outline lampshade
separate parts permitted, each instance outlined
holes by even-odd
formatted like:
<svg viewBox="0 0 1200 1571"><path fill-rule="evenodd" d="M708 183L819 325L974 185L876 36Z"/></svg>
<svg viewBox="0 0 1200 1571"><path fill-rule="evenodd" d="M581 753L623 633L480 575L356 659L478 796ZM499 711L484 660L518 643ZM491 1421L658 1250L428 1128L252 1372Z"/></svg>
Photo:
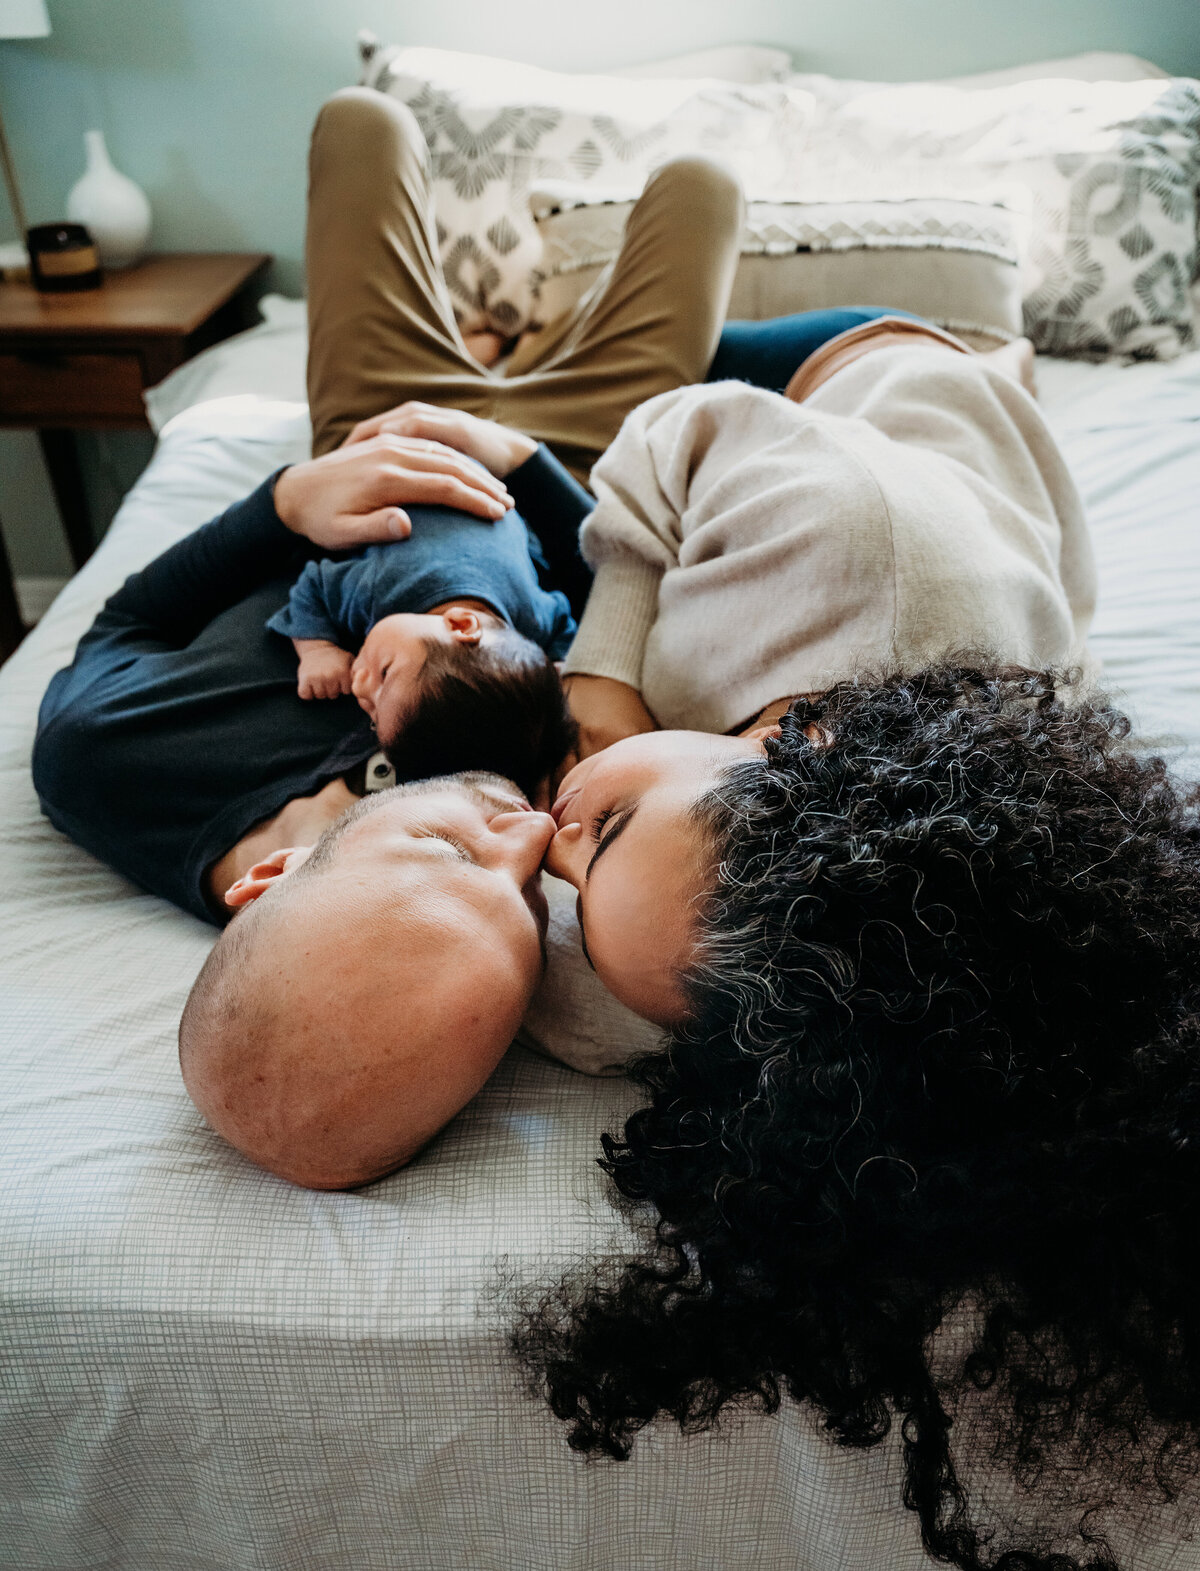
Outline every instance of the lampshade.
<svg viewBox="0 0 1200 1571"><path fill-rule="evenodd" d="M0 39L9 39L43 37L51 33L50 23L44 0L0 0Z"/></svg>

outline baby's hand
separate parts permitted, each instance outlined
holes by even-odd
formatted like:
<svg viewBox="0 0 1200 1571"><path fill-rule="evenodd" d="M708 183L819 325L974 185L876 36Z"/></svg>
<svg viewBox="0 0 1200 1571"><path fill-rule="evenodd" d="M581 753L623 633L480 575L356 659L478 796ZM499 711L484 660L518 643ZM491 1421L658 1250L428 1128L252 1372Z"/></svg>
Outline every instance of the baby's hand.
<svg viewBox="0 0 1200 1571"><path fill-rule="evenodd" d="M328 641L317 639L297 639L293 641L300 662L298 676L298 694L301 699L331 699L351 693L351 670L354 660L351 654Z"/></svg>

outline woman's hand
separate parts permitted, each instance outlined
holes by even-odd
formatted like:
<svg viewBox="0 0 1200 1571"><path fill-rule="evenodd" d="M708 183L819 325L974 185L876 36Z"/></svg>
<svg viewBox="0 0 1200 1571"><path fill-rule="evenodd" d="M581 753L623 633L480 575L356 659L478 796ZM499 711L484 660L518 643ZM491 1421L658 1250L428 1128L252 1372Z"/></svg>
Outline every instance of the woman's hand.
<svg viewBox="0 0 1200 1571"><path fill-rule="evenodd" d="M494 422L456 410L439 408L422 402L410 401L355 426L343 444L344 448L386 433L413 440L425 439L442 444L477 460L495 477L501 480L534 454L537 444L531 438Z"/></svg>
<svg viewBox="0 0 1200 1571"><path fill-rule="evenodd" d="M290 529L325 550L342 550L374 542L408 538L412 525L403 505L413 503L452 506L494 523L514 504L502 483L450 447L435 441L410 439L388 431L311 460L293 465L281 472L274 487L274 504L279 518Z"/></svg>
<svg viewBox="0 0 1200 1571"><path fill-rule="evenodd" d="M657 730L657 722L644 704L638 691L630 685L610 678L580 674L563 677L563 686L569 709L579 731L577 750L565 763L559 778L579 761L624 738Z"/></svg>

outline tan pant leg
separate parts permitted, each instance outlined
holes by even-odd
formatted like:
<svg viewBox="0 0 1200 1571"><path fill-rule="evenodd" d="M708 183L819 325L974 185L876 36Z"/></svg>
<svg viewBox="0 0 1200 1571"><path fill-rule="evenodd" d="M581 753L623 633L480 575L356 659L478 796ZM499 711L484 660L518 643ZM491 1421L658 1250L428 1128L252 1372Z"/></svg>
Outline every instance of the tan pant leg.
<svg viewBox="0 0 1200 1571"><path fill-rule="evenodd" d="M615 436L627 412L658 393L702 381L712 360L724 320L738 258L744 208L738 180L722 166L701 156L674 160L655 172L631 213L620 255L574 315L536 336L529 349L515 357L508 376L491 383L493 417L548 444L582 480Z"/></svg>
<svg viewBox="0 0 1200 1571"><path fill-rule="evenodd" d="M309 331L308 384L315 455L336 448L356 423L411 398L483 414L490 410L489 377L465 350L441 271L428 180L426 143L408 107L374 90L353 87L335 95L321 110L312 134L306 252Z"/></svg>

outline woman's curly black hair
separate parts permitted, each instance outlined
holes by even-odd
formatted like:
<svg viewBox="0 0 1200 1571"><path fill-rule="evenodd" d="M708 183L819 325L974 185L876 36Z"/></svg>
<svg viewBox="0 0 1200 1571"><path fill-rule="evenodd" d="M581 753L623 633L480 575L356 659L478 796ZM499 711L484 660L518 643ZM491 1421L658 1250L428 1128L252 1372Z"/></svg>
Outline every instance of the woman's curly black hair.
<svg viewBox="0 0 1200 1571"><path fill-rule="evenodd" d="M794 702L763 762L738 763L698 808L719 862L690 989L692 1016L633 1072L650 1101L604 1142L604 1166L626 1200L652 1208L656 1231L645 1255L568 1281L524 1315L515 1349L581 1451L625 1457L638 1430L662 1413L690 1432L710 1428L730 1405L775 1412L784 1396L811 1404L836 1442L871 1447L900 1422L907 1505L918 1514L926 1549L970 1571L1055 1571L1117 1564L1109 1526L1185 1510L1200 1440L1200 1301L1194 1264L1200 1227L1200 829L1195 796L1128 741L1129 723L1103 701L1060 692L1053 674L955 667L839 686L818 700Z"/></svg>

